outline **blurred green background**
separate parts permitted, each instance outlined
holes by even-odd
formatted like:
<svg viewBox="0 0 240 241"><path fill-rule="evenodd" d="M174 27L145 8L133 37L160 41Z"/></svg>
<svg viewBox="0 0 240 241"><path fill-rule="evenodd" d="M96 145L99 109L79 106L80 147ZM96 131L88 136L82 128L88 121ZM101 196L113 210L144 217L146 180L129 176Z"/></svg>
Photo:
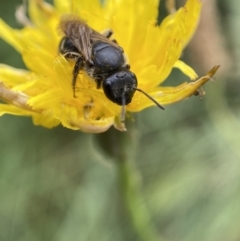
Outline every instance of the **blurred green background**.
<svg viewBox="0 0 240 241"><path fill-rule="evenodd" d="M240 3L236 0L227 1L207 0L205 4L201 23L195 37L183 54L183 59L195 68L199 75L205 75L215 64L220 64L221 68L215 77L214 83L208 83L204 88L207 94L201 101L198 97L193 97L174 105L168 106L166 111L159 111L155 106L133 116L134 120L130 125L134 126L134 135L138 143L134 140L135 167L138 172L143 204L150 212L152 225L156 227L158 233L169 241L235 241L240 240L240 115L239 107L240 101L240 37L239 33L240 11ZM136 241L141 240L134 229L126 209L119 186L118 172L114 153L122 152L119 140L123 136L128 142L128 134L118 132L112 129L103 134L95 135L68 130L60 126L50 130L33 125L30 118L4 115L0 120L0 241L64 241L73 240L90 241L94 240L105 241ZM21 57L7 44L0 39L0 62L24 69ZM14 27L19 27L14 18L14 12L21 0L0 0L0 17ZM188 79L175 69L165 85L176 85ZM162 17L165 13L163 0L161 7ZM108 152L107 148L116 151Z"/></svg>

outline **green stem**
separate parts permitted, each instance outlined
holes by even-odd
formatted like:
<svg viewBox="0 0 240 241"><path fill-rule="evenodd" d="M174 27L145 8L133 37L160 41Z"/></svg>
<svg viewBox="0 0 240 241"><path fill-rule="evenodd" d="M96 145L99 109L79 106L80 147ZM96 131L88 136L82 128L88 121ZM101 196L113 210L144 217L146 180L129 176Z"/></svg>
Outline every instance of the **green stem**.
<svg viewBox="0 0 240 241"><path fill-rule="evenodd" d="M127 212L129 216L130 221L135 231L139 237L139 240L144 241L162 241L164 240L158 233L156 229L152 225L150 216L147 208L144 204L144 200L141 194L141 179L138 171L134 165L135 155L138 140L133 123L129 122L127 123L128 131L126 132L120 132L112 129L100 135L95 137L99 144L95 146L101 146L101 151L104 151L104 156L108 156L114 160L117 168L118 180L120 187L120 195L123 200Z"/></svg>
<svg viewBox="0 0 240 241"><path fill-rule="evenodd" d="M121 187L122 195L133 226L135 230L139 236L142 241L160 241L161 239L154 228L151 225L150 221L150 217L148 211L142 202L142 198L139 189L139 184L137 175L136 171L128 161L119 162L118 168L119 172L119 180Z"/></svg>
<svg viewBox="0 0 240 241"><path fill-rule="evenodd" d="M119 181L123 199L132 224L141 241L159 241L163 240L151 223L151 218L147 209L143 202L143 198L141 194L140 187L140 176L133 162L134 153L134 146L136 146L136 136L132 135L131 130L128 130L128 133L122 133L119 137L119 146L121 151L118 153L117 160L118 173ZM132 138L134 141L130 142Z"/></svg>

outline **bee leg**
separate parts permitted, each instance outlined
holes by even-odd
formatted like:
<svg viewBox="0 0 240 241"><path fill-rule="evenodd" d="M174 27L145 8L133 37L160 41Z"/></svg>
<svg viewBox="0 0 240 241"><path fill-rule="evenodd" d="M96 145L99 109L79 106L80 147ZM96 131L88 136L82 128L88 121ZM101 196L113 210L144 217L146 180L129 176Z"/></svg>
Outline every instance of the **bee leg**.
<svg viewBox="0 0 240 241"><path fill-rule="evenodd" d="M196 90L193 94L193 95L198 96L199 96L199 99L202 99L205 94L205 92L203 88L204 87L200 87L200 89Z"/></svg>
<svg viewBox="0 0 240 241"><path fill-rule="evenodd" d="M102 84L102 80L100 79L96 79L97 87L97 89L100 89Z"/></svg>
<svg viewBox="0 0 240 241"><path fill-rule="evenodd" d="M115 39L110 40L116 44L118 44L117 40Z"/></svg>
<svg viewBox="0 0 240 241"><path fill-rule="evenodd" d="M128 63L123 66L123 67L129 69L130 69L130 65Z"/></svg>
<svg viewBox="0 0 240 241"><path fill-rule="evenodd" d="M113 31L111 29L107 29L103 31L102 34L103 35L107 38L109 38L113 35ZM118 44L116 40L114 39L111 40L111 41L117 44Z"/></svg>
<svg viewBox="0 0 240 241"><path fill-rule="evenodd" d="M73 74L72 83L73 95L75 99L76 97L76 93L75 95L76 89L76 85L77 77L79 72L83 67L83 61L81 57L79 57L76 62L74 67L73 70L72 74Z"/></svg>
<svg viewBox="0 0 240 241"><path fill-rule="evenodd" d="M67 52L62 55L67 59L73 59L77 60L80 56L81 55L75 52Z"/></svg>
<svg viewBox="0 0 240 241"><path fill-rule="evenodd" d="M112 36L113 32L111 29L107 29L103 31L102 34L103 35L107 38L110 38Z"/></svg>

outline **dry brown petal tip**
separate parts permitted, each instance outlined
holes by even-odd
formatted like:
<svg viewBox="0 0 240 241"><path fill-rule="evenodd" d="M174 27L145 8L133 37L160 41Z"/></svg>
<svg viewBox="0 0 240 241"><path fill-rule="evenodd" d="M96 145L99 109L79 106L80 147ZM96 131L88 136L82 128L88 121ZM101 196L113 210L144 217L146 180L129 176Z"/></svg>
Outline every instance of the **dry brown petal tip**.
<svg viewBox="0 0 240 241"><path fill-rule="evenodd" d="M27 102L29 99L29 97L25 94L24 93L12 90L7 87L1 82L0 83L0 99L9 104L20 107L20 108L32 111L32 109L27 103Z"/></svg>
<svg viewBox="0 0 240 241"><path fill-rule="evenodd" d="M213 67L206 75L206 76L213 77L213 76L217 71L220 67L220 65L217 65Z"/></svg>

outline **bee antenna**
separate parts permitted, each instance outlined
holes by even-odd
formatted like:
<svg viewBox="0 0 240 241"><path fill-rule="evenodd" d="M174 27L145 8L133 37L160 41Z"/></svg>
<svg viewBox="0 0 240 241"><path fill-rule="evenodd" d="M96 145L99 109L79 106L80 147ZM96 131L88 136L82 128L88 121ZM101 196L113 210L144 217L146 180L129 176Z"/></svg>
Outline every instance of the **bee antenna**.
<svg viewBox="0 0 240 241"><path fill-rule="evenodd" d="M158 102L152 97L144 91L138 88L133 88L136 90L142 93L147 97L153 102L161 109L165 110L165 108Z"/></svg>
<svg viewBox="0 0 240 241"><path fill-rule="evenodd" d="M125 88L122 96L122 104L121 117L121 121L122 123L125 122L126 107L126 103L125 92Z"/></svg>

